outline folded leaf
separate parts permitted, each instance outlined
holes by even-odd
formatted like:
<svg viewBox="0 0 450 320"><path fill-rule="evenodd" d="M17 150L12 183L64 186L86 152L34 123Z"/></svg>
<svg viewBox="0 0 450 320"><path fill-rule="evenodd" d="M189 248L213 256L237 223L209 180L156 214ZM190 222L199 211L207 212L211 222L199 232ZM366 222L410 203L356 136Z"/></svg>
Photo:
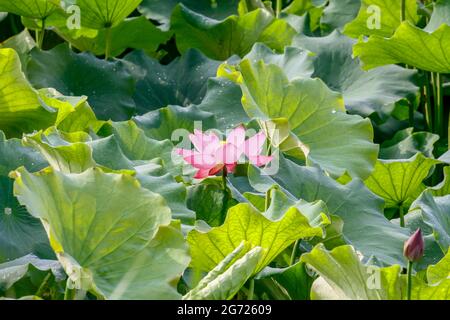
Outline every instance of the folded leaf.
<svg viewBox="0 0 450 320"><path fill-rule="evenodd" d="M265 251L261 247L257 247L250 249L248 243L242 243L201 280L200 283L183 297L184 300L228 300L232 299L245 283L253 274Z"/></svg>
<svg viewBox="0 0 450 320"><path fill-rule="evenodd" d="M265 250L263 257L254 272L255 274L261 270L266 266L291 244L300 238L323 237L323 231L321 225L315 226L311 225L307 218L295 207L290 208L278 221L272 221L267 218L248 204L239 204L229 209L225 222L222 226L214 228L207 232L203 232L195 230L191 231L188 235L187 240L189 244L192 258L192 267L205 271L210 271L238 246L244 240L248 242L253 246L259 246Z"/></svg>

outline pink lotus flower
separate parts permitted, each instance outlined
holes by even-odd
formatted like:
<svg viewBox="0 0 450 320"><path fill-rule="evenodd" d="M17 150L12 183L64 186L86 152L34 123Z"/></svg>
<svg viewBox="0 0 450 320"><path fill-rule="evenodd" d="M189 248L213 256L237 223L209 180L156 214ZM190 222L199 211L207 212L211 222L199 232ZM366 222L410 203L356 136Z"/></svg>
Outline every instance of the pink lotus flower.
<svg viewBox="0 0 450 320"><path fill-rule="evenodd" d="M420 228L405 242L404 247L404 255L408 260L412 262L416 262L422 258L424 254L424 239L421 232Z"/></svg>
<svg viewBox="0 0 450 320"><path fill-rule="evenodd" d="M245 128L241 126L232 131L228 136L226 141L221 141L215 133L206 134L199 130L195 130L189 137L196 150L176 149L177 153L183 157L185 161L198 170L194 178L201 179L215 175L222 170L226 169L227 172L233 173L242 154L245 154L251 163L257 166L263 166L270 162L273 157L261 155L262 149L266 140L265 134L261 132L245 141Z"/></svg>

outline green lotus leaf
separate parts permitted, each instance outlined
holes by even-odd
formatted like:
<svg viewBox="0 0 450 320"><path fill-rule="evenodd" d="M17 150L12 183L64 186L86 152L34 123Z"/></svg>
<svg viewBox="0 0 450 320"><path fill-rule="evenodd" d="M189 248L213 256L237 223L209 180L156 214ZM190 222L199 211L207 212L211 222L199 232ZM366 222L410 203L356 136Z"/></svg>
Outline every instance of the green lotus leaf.
<svg viewBox="0 0 450 320"><path fill-rule="evenodd" d="M196 212L197 220L202 220L212 227L216 227L222 225L224 222L229 208L239 203L231 196L229 190L225 191L221 180L211 179L207 179L196 185L192 186L188 189L187 204L190 209Z"/></svg>
<svg viewBox="0 0 450 320"><path fill-rule="evenodd" d="M254 62L255 63L261 60L266 64L271 64L276 65L281 69L282 69L287 78L291 81L297 78L308 78L312 76L314 72L314 53L294 47L286 47L283 54L278 54L265 45L257 42L252 49L244 58Z"/></svg>
<svg viewBox="0 0 450 320"><path fill-rule="evenodd" d="M443 196L450 195L450 167L448 166L447 166L443 168L444 178L442 182L437 185L433 187L427 188L432 194L434 196L438 197Z"/></svg>
<svg viewBox="0 0 450 320"><path fill-rule="evenodd" d="M246 59L240 63L239 67L242 78L241 86L243 93L242 103L248 115L252 118L259 118L262 122L262 126L273 145L287 152L294 152L297 158L306 157L308 164L318 164L334 176L342 176L346 170L353 176L365 177L369 175L378 152L378 147L372 143L373 131L369 120L365 120L357 116L346 114L343 100L341 95L332 91L319 79L311 79L299 78L289 81L287 77L279 67L273 64L265 64L262 60L254 63ZM278 138L276 135L274 129L278 129Z"/></svg>
<svg viewBox="0 0 450 320"><path fill-rule="evenodd" d="M181 174L181 170L172 163L171 154L174 146L168 141L157 141L146 137L140 129L132 121L121 123L112 123L111 136L95 140L81 132L67 134L51 128L43 132L39 132L33 135L24 136L24 143L39 150L53 168L64 173L81 173L93 167L100 166L106 170L127 171L133 172L143 187L164 197L172 212L172 218L181 220L186 225L192 225L195 219L195 215L193 211L186 209L186 189L183 184L176 182L173 176Z"/></svg>
<svg viewBox="0 0 450 320"><path fill-rule="evenodd" d="M368 116L375 112L384 113L383 107L394 103L404 98L415 99L418 89L414 82L415 71L402 68L398 66L386 66L365 72L361 68L359 59L353 59L352 54L353 46L356 41L345 36L338 32L335 32L325 37L316 38L303 36L297 36L293 41L293 45L306 49L316 54L314 64L314 72L313 77L317 77L323 80L330 89L342 93L347 109L352 113L364 116Z"/></svg>
<svg viewBox="0 0 450 320"><path fill-rule="evenodd" d="M35 129L41 129L50 126L55 119L55 110L47 110L40 104L38 92L29 84L21 70L21 64L18 54L12 49L6 48L0 50L0 69L3 71L0 75L0 129L8 136L19 136L24 132L31 132Z"/></svg>
<svg viewBox="0 0 450 320"><path fill-rule="evenodd" d="M21 206L13 194L13 181L8 176L9 172L21 166L25 166L31 171L36 171L42 169L45 165L45 160L36 152L29 148L25 148L18 139L14 139L6 140L4 135L0 130L0 263L6 261L18 258L31 253L46 258L51 258L52 254L44 229L39 220L31 216L23 206Z"/></svg>
<svg viewBox="0 0 450 320"><path fill-rule="evenodd" d="M170 18L173 11L177 4L181 3L190 9L205 16L215 19L224 19L233 14L236 14L240 0L217 0L213 1L209 0L167 0L163 1L155 0L143 0L138 9L143 15L149 19L158 21L164 29L169 29Z"/></svg>
<svg viewBox="0 0 450 320"><path fill-rule="evenodd" d="M110 34L111 39L110 56L115 57L121 55L127 48L144 50L149 54L154 54L160 45L166 43L171 36L171 32L164 32L159 29L144 17L140 16L127 19L111 29ZM98 31L94 30L89 34L79 36L80 30L69 30L66 26L66 17L63 17L62 21L57 27L56 32L74 47L81 51L88 51L98 56L106 54L105 53L107 31L104 29Z"/></svg>
<svg viewBox="0 0 450 320"><path fill-rule="evenodd" d="M31 254L20 258L7 262L0 264L0 293L4 292L12 287L16 283L25 277L30 272L32 272L32 268L41 273L47 274L50 271L57 280L63 280L65 276L61 266L58 261L52 260L47 260L41 259ZM32 292L28 293L32 295Z"/></svg>
<svg viewBox="0 0 450 320"><path fill-rule="evenodd" d="M267 267L256 276L256 285L260 281L270 279L275 283L282 286L286 291L288 295L287 299L294 300L309 300L311 287L314 279L307 272L305 263L298 262L295 264L286 268L275 268Z"/></svg>
<svg viewBox="0 0 450 320"><path fill-rule="evenodd" d="M411 300L449 300L450 298L449 289L450 291L450 280L448 279L442 281L437 285L429 285L419 278L414 277L412 284L412 293Z"/></svg>
<svg viewBox="0 0 450 320"><path fill-rule="evenodd" d="M55 90L53 89L43 89L39 91L40 93L40 101L42 105L49 109L53 109L58 110L58 114L54 123L55 126L59 129L66 132L77 132L82 131L90 133L97 133L106 122L98 120L90 105L88 104L86 96L77 97L75 96L64 96Z"/></svg>
<svg viewBox="0 0 450 320"><path fill-rule="evenodd" d="M382 159L408 159L419 153L420 153L429 158L433 158L434 144L439 140L439 136L428 132L413 132L413 128L409 128L397 132L392 139L384 142L381 146L379 157Z"/></svg>
<svg viewBox="0 0 450 320"><path fill-rule="evenodd" d="M343 232L344 239L350 243L367 258L374 256L380 261L390 264L396 263L404 265L405 261L403 255L403 244L409 238L409 233L405 230L387 220L383 213L383 201L368 190L360 180L355 179L348 183L343 185L330 178L320 169L301 166L280 156L279 160L279 169L276 175L269 176L263 171L250 166L248 174L250 184L258 191L265 193L275 184L279 186L283 192L294 199L302 199L310 203L321 200L326 204L329 214L338 216L344 221Z"/></svg>
<svg viewBox="0 0 450 320"><path fill-rule="evenodd" d="M278 51L282 51L290 42L296 31L288 25L285 21L279 19L275 19L271 13L264 9L258 9L241 16L231 16L221 21L212 19L192 11L181 4L176 7L172 16L171 27L175 34L177 39L177 46L180 52L184 53L190 48L196 48L202 51L206 56L216 60L225 60L236 54L242 57L250 51L254 43L261 42Z"/></svg>
<svg viewBox="0 0 450 320"><path fill-rule="evenodd" d="M228 129L237 127L240 124L250 122L250 119L243 108L241 101L242 97L242 92L240 86L228 79L218 77L220 78L211 78L208 80L206 94L201 103L197 106L199 110L209 113L214 114L217 122L216 127L224 132Z"/></svg>
<svg viewBox="0 0 450 320"><path fill-rule="evenodd" d="M45 19L53 13L59 7L59 1L51 0L20 0L16 1L4 0L0 0L0 11L9 12L17 15L35 19L39 19L41 20Z"/></svg>
<svg viewBox="0 0 450 320"><path fill-rule="evenodd" d="M168 65L162 65L156 60L149 57L142 51L136 51L126 56L125 60L132 63L138 76L137 89L134 98L138 115L170 105L189 106L193 104L199 104L205 95L207 87L207 82L210 77L214 77L220 62L208 59L200 52L196 50L189 50L180 58L175 60Z"/></svg>
<svg viewBox="0 0 450 320"><path fill-rule="evenodd" d="M187 240L190 246L190 250L192 258L192 267L205 271L210 271L218 264L243 241L247 241L253 246L257 246L262 247L265 251L264 255L254 273L259 272L281 253L285 249L294 242L301 238L311 238L316 236L320 237L324 235L321 224L311 225L307 217L302 214L297 208L293 207L286 212L281 219L274 221L270 220L258 211L248 204L239 204L229 209L225 222L222 226L213 228L207 232L192 230L188 235Z"/></svg>
<svg viewBox="0 0 450 320"><path fill-rule="evenodd" d="M39 151L42 155L53 168L64 173L81 173L95 166L95 163L92 157L92 150L85 142L89 140L89 135L80 133L70 134L62 134L55 128L50 128L45 133L41 131L34 134L25 136L23 139L24 145L34 148Z"/></svg>
<svg viewBox="0 0 450 320"><path fill-rule="evenodd" d="M22 168L15 172L15 192L21 203L27 207L34 216L39 217L46 227L51 244L66 272L74 283L82 288L92 290L108 299L175 299L180 296L169 283L181 275L189 261L183 236L176 228L170 226L170 211L162 197L140 187L136 179L126 174L108 174L98 169L90 169L81 174L66 174L50 169L31 175L26 169Z"/></svg>
<svg viewBox="0 0 450 320"><path fill-rule="evenodd" d="M142 166L136 168L137 175L136 176L143 187L151 191L159 194L163 196L171 210L172 218L176 220L181 220L183 231L190 230L195 223L196 217L195 211L191 210L187 207L187 191L185 186L174 179L170 173L168 173L164 165L156 163L157 164Z"/></svg>
<svg viewBox="0 0 450 320"><path fill-rule="evenodd" d="M430 171L440 161L428 158L419 153L409 159L387 160L380 160L376 163L375 168L372 174L365 182L366 186L373 192L385 200L386 208L397 208L399 207L408 208L424 189L423 180L428 177Z"/></svg>
<svg viewBox="0 0 450 320"><path fill-rule="evenodd" d="M427 278L428 282L432 285L437 284L442 281L447 279L450 278L450 250L444 257L443 259L439 261L436 265L430 265L427 270Z"/></svg>
<svg viewBox="0 0 450 320"><path fill-rule="evenodd" d="M132 96L135 90L135 81L123 61L108 61L100 60L88 53L77 54L70 50L68 46L63 44L56 47L49 51L33 50L31 60L28 65L27 74L30 81L36 88L53 88L65 95L72 96L88 96L89 102L98 118L102 120L112 120L117 121L130 119L135 111L135 105Z"/></svg>
<svg viewBox="0 0 450 320"><path fill-rule="evenodd" d="M90 0L76 0L76 5L79 6L82 17L81 22L84 27L95 29L100 29L114 27L116 26L132 13L143 0L104 0L101 2Z"/></svg>
<svg viewBox="0 0 450 320"><path fill-rule="evenodd" d="M310 252L302 256L302 260L319 273L320 277L314 282L312 290L312 299L328 299L379 300L397 300L406 299L406 275L402 275L400 266L396 265L382 268L370 265L363 265L354 249L350 246L342 246L328 252L323 246L319 245ZM412 277L412 300L445 300L449 298L450 280L447 278L437 283L433 283L433 276L425 281L417 274ZM435 269L431 273L429 268L426 274L431 275L435 272L442 273L447 266L445 262L441 262L436 265L440 270Z"/></svg>
<svg viewBox="0 0 450 320"><path fill-rule="evenodd" d="M429 265L426 271L426 279L422 279L420 276L413 277L412 288L412 300L450 300L450 278L449 257L449 253L438 262L434 265ZM406 283L405 277L403 276L404 283Z"/></svg>
<svg viewBox="0 0 450 320"><path fill-rule="evenodd" d="M432 18L428 26L424 29L417 28L408 22L402 23L391 38L384 38L376 35L372 36L366 41L362 39L354 46L354 56L359 57L363 63L363 68L367 70L388 64L403 63L426 71L442 73L450 73L450 54L447 49L450 45L450 16L440 12L450 12L450 2L446 1L440 1L436 3Z"/></svg>
<svg viewBox="0 0 450 320"><path fill-rule="evenodd" d="M450 246L450 217L448 213L450 206L450 196L434 197L431 191L425 191L411 206L412 209L420 208L422 213L423 220L428 226L432 228L434 237L440 246L443 252L446 253Z"/></svg>
<svg viewBox="0 0 450 320"><path fill-rule="evenodd" d="M14 49L19 56L21 61L22 69L23 70L25 69L27 64L29 60L29 54L32 49L36 47L36 43L29 31L26 29L21 32L8 39L0 44L0 48L9 48Z"/></svg>
<svg viewBox="0 0 450 320"><path fill-rule="evenodd" d="M324 8L322 16L320 21L322 30L328 31L329 32L337 29L341 31L347 23L351 22L356 18L361 7L361 0L330 0L328 6Z"/></svg>
<svg viewBox="0 0 450 320"><path fill-rule="evenodd" d="M318 7L324 5L325 1L326 0L294 0L282 11L289 14L293 14L301 16L308 12L310 10L316 7Z"/></svg>
<svg viewBox="0 0 450 320"><path fill-rule="evenodd" d="M377 0L362 0L362 1L359 13L355 20L346 25L344 31L345 34L354 38L357 38L361 35L376 35L384 37L390 37L401 23L401 1ZM406 20L414 24L418 22L419 18L417 11L418 6L416 0L406 0ZM379 25L377 25L376 19L379 19Z"/></svg>
<svg viewBox="0 0 450 320"><path fill-rule="evenodd" d="M318 300L327 299L352 300L396 300L402 298L401 283L399 276L401 269L399 265L383 268L363 265L360 260L355 250L350 246L343 246L336 248L331 251L327 251L322 245L318 245L309 253L302 255L301 261L307 264L315 270L321 277L314 282L312 289L312 299Z"/></svg>
<svg viewBox="0 0 450 320"><path fill-rule="evenodd" d="M228 300L232 299L250 277L253 275L256 268L264 255L264 250L260 247L256 247L252 249L250 243L242 243L228 255L212 270L200 281L198 285L183 297L184 300Z"/></svg>
<svg viewBox="0 0 450 320"><path fill-rule="evenodd" d="M170 106L147 113L141 116L134 117L133 120L144 131L147 136L157 140L164 140L166 139L174 141L182 137L183 136L176 133L191 133L194 131L194 127L205 131L216 127L216 120L214 114L209 112L203 111L195 106L186 107L174 106ZM201 128L196 127L196 123L200 124ZM188 135L184 135L185 138Z"/></svg>

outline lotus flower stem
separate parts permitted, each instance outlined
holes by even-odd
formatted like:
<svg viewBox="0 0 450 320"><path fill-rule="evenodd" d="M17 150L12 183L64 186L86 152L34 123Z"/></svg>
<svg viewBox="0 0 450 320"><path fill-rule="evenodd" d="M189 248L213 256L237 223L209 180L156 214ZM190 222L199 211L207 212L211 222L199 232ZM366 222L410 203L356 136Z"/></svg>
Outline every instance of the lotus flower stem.
<svg viewBox="0 0 450 320"><path fill-rule="evenodd" d="M426 77L425 86L426 106L426 114L427 122L429 129L431 132L435 132L434 130L432 114L432 106L431 99L432 93L430 83L430 75L427 71L426 73Z"/></svg>
<svg viewBox="0 0 450 320"><path fill-rule="evenodd" d="M45 289L47 285L49 280L50 280L52 274L53 273L49 272L44 279L38 289L35 294L35 296L40 297L42 297L43 292L44 294L44 289Z"/></svg>
<svg viewBox="0 0 450 320"><path fill-rule="evenodd" d="M276 17L279 18L282 8L282 0L277 0L276 3Z"/></svg>
<svg viewBox="0 0 450 320"><path fill-rule="evenodd" d="M18 34L20 32L17 26L14 16L11 14L8 15L9 19L11 28L14 34Z"/></svg>
<svg viewBox="0 0 450 320"><path fill-rule="evenodd" d="M107 29L106 27L105 42L105 60L107 60L110 58L111 50L111 29L109 26Z"/></svg>
<svg viewBox="0 0 450 320"><path fill-rule="evenodd" d="M412 276L413 262L411 261L408 262L407 275L407 300L411 300L412 286Z"/></svg>
<svg viewBox="0 0 450 320"><path fill-rule="evenodd" d="M36 43L38 48L41 49L42 49L44 41L45 36L46 20L47 19L42 19L41 22L42 25L40 30L37 29L35 32L36 32Z"/></svg>
<svg viewBox="0 0 450 320"><path fill-rule="evenodd" d="M64 296L64 300L75 300L75 289L70 289L69 285L66 284L66 286ZM69 279L68 282L70 281Z"/></svg>
<svg viewBox="0 0 450 320"><path fill-rule="evenodd" d="M412 283L412 275L413 263L419 261L423 257L425 248L424 239L422 235L421 229L420 228L404 243L403 254L408 261L407 274L407 299L411 301Z"/></svg>
<svg viewBox="0 0 450 320"><path fill-rule="evenodd" d="M299 246L300 240L298 240L294 243L294 247L291 255L290 263L290 267L291 266L295 264L298 253Z"/></svg>
<svg viewBox="0 0 450 320"><path fill-rule="evenodd" d="M406 19L406 0L402 0L401 5L401 22L405 21Z"/></svg>
<svg viewBox="0 0 450 320"><path fill-rule="evenodd" d="M226 166L223 168L222 175L222 179L224 192L227 192L227 180L228 172Z"/></svg>
<svg viewBox="0 0 450 320"><path fill-rule="evenodd" d="M250 286L248 291L247 300L253 300L254 294L255 281L253 277L250 281Z"/></svg>
<svg viewBox="0 0 450 320"><path fill-rule="evenodd" d="M443 83L441 74L437 72L436 77L436 91L437 107L437 111L436 109L437 115L438 133L443 139L444 135L444 127L443 123L444 113L443 92L443 86L442 88Z"/></svg>
<svg viewBox="0 0 450 320"><path fill-rule="evenodd" d="M405 227L404 212L403 203L401 206L400 204L399 211L400 221L400 225L401 227Z"/></svg>
<svg viewBox="0 0 450 320"><path fill-rule="evenodd" d="M410 102L408 100L409 107L408 105L409 109L409 125L410 127L414 127L414 105Z"/></svg>
<svg viewBox="0 0 450 320"><path fill-rule="evenodd" d="M269 208L271 203L271 196L272 188L271 188L266 192L265 205L265 210L266 212Z"/></svg>

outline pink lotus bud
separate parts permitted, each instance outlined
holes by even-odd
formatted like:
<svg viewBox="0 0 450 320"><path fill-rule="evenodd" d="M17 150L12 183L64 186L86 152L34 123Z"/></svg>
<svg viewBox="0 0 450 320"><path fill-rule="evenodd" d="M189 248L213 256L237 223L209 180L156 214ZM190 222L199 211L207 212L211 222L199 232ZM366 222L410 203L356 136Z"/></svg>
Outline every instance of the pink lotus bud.
<svg viewBox="0 0 450 320"><path fill-rule="evenodd" d="M404 246L404 255L408 260L412 262L416 262L422 258L424 253L424 240L421 231L420 227L405 243Z"/></svg>

